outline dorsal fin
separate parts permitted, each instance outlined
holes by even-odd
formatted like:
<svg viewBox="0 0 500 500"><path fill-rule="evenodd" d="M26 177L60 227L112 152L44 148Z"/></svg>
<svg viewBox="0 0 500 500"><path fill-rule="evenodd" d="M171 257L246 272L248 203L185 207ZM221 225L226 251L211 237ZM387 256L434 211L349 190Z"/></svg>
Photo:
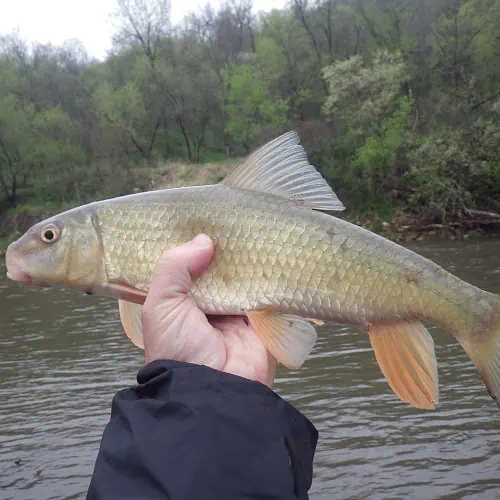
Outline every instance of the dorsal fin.
<svg viewBox="0 0 500 500"><path fill-rule="evenodd" d="M223 184L230 187L272 194L295 201L304 206L319 210L344 210L344 206L318 171L308 162L306 152L299 143L300 139L297 133L293 131L285 134L271 141L252 153L237 167L235 171L223 180Z"/></svg>

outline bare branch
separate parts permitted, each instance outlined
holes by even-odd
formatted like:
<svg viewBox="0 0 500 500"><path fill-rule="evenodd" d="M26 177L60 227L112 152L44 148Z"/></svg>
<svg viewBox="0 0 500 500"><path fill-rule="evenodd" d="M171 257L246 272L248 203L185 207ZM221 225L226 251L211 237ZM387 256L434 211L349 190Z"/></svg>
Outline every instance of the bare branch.
<svg viewBox="0 0 500 500"><path fill-rule="evenodd" d="M116 22L116 32L113 38L114 43L119 46L129 46L140 45L144 53L152 65L156 59L159 46L163 37L167 36L170 30L170 0L118 0L118 8L114 15Z"/></svg>

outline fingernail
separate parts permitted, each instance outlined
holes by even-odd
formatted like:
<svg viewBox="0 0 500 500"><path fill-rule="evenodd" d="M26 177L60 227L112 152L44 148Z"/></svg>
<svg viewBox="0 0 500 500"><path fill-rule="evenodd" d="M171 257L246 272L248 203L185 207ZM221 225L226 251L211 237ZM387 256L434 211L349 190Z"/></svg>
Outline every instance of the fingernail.
<svg viewBox="0 0 500 500"><path fill-rule="evenodd" d="M201 247L205 247L212 246L212 241L208 235L204 234L198 234L191 242L191 244Z"/></svg>

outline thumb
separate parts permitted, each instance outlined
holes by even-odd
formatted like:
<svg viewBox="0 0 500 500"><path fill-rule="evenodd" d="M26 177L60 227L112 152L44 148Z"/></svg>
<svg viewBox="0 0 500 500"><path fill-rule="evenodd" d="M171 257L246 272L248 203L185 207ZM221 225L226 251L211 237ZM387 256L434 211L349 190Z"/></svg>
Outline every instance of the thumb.
<svg viewBox="0 0 500 500"><path fill-rule="evenodd" d="M153 274L151 286L147 297L154 302L177 298L188 293L194 279L198 277L206 270L212 259L214 254L214 246L212 241L206 234L199 234L191 241L181 246L165 251L158 263Z"/></svg>

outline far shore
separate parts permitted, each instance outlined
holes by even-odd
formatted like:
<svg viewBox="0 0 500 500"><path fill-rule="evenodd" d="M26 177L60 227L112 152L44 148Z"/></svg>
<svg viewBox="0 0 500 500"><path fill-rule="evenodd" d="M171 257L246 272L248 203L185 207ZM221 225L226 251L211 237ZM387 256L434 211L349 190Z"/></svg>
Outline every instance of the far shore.
<svg viewBox="0 0 500 500"><path fill-rule="evenodd" d="M414 216L396 210L389 219L386 214L382 219L375 211L355 214L346 213L342 218L393 241L401 243L414 241L435 240L465 240L469 238L493 237L500 235L500 216L494 213L477 211L473 216L452 221L438 222ZM24 210L20 208L15 214L0 216L0 256L5 256L8 244L16 239L30 227L38 221L57 213L40 209L36 211ZM8 228L14 229L8 232Z"/></svg>

